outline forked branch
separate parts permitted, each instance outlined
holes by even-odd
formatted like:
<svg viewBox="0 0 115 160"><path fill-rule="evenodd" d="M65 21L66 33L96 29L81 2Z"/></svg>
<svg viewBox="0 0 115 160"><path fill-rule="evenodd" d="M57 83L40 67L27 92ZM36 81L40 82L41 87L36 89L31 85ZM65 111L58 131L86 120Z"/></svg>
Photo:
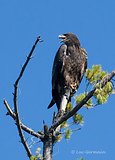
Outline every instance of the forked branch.
<svg viewBox="0 0 115 160"><path fill-rule="evenodd" d="M34 131L30 128L25 125L21 122L20 121L20 125L23 130L31 135L32 135L42 140L44 137L42 133L42 135L37 132ZM16 117L16 116L14 112L12 112L12 111L6 100L4 98L4 103L8 111L6 115L10 115L15 121Z"/></svg>
<svg viewBox="0 0 115 160"><path fill-rule="evenodd" d="M18 77L14 85L14 95L13 93L14 97L14 113L13 113L8 104L6 100L4 98L4 103L8 111L8 112L11 116L16 122L16 123L18 130L21 140L21 141L24 146L26 151L29 158L33 155L32 154L27 144L24 136L22 130L23 128L26 132L33 133L34 135L34 136L36 135L36 137L38 136L36 133L35 135L33 131L33 130L30 129L22 124L20 121L18 109L17 100L17 96L18 84L21 78L22 77L26 67L28 63L32 57L32 54L38 42L41 41L40 38L40 36L38 36L37 39L34 44L28 56L27 55L27 59L24 64Z"/></svg>

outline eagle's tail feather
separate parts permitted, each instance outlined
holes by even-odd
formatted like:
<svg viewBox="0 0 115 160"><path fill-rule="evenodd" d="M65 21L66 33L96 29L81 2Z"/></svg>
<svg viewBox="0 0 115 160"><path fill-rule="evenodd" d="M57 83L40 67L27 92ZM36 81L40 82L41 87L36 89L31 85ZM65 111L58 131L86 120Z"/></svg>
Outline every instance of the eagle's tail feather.
<svg viewBox="0 0 115 160"><path fill-rule="evenodd" d="M70 88L66 88L65 90L65 94L63 95L61 99L60 108L58 109L65 111L67 106L68 102L71 101L70 92L71 91Z"/></svg>
<svg viewBox="0 0 115 160"><path fill-rule="evenodd" d="M52 107L55 103L54 99L53 98L48 106L48 109Z"/></svg>
<svg viewBox="0 0 115 160"><path fill-rule="evenodd" d="M60 104L60 108L58 109L65 111L68 101L67 97L65 95L61 97L63 98L62 99Z"/></svg>

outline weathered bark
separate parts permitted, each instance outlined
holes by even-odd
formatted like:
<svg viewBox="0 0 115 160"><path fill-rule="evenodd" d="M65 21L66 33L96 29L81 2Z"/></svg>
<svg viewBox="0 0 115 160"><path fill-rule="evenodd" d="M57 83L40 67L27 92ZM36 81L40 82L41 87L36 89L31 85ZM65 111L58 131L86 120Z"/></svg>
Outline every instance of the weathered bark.
<svg viewBox="0 0 115 160"><path fill-rule="evenodd" d="M52 160L53 148L53 137L52 133L49 133L47 136L46 134L43 142L43 160Z"/></svg>
<svg viewBox="0 0 115 160"><path fill-rule="evenodd" d="M54 145L56 141L56 138L60 131L60 125L56 128L55 129L55 130L50 131L50 129L48 129L47 124L46 126L44 122L44 132L43 147L43 160L52 160L53 148ZM58 113L55 117L55 113L53 117L53 122L51 123L56 123L58 121L59 117L63 115L64 114L63 110L62 112L58 112Z"/></svg>

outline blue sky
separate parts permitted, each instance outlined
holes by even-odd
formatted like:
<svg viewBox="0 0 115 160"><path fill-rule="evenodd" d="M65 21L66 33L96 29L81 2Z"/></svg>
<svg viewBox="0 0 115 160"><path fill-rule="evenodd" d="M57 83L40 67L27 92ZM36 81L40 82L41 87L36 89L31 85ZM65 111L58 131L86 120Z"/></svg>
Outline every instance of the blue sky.
<svg viewBox="0 0 115 160"><path fill-rule="evenodd" d="M37 45L34 53L36 56L32 59L27 67L23 77L20 82L18 92L18 105L22 122L36 131L43 129L43 119L49 127L51 125L53 112L57 111L56 106L49 110L47 108L51 98L51 76L53 61L56 52L60 45L57 35L68 32L75 33L79 38L82 46L87 50L88 56L88 69L94 64L101 64L103 69L109 72L115 69L115 54L114 50L115 38L115 0L86 0L79 1L77 0L60 0L56 1L52 0L36 0L32 1L22 0L0 0L0 57L0 75L1 73L0 82L0 121L1 129L0 136L1 150L0 159L24 160L28 159L19 138L16 126L11 117L5 115L7 111L3 104L3 99L5 97L13 110L13 85L21 69L21 65L25 62L26 56L29 52L37 36L40 35L44 42ZM79 111L84 117L84 125L81 130L73 133L71 138L69 141L63 140L55 145L53 159L57 160L66 159L76 160L77 158L84 157L85 160L104 160L115 159L115 154L114 150L115 146L115 115L114 117L115 110L114 106L115 100L115 95L112 95L106 104L88 110L84 108ZM79 93L84 91L85 86L83 82L78 91ZM32 146L33 154L37 147L41 147L41 143ZM93 151L104 151L104 154L90 153ZM30 140L31 136L24 135Z"/></svg>

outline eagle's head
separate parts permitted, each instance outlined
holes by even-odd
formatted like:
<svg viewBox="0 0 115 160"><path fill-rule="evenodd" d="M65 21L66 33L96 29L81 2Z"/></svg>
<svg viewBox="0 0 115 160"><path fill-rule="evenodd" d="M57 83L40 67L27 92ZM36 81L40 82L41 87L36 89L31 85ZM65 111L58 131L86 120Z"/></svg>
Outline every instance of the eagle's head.
<svg viewBox="0 0 115 160"><path fill-rule="evenodd" d="M79 40L75 34L71 33L65 33L63 34L58 36L58 38L61 38L62 39L61 43L62 42L68 45L75 45L79 47L80 47L80 44Z"/></svg>

